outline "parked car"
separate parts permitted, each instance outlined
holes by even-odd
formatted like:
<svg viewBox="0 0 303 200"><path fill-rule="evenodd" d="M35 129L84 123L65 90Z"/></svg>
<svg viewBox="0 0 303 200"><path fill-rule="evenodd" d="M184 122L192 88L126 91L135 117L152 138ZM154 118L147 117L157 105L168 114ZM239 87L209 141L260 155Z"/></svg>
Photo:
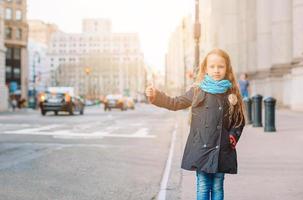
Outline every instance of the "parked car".
<svg viewBox="0 0 303 200"><path fill-rule="evenodd" d="M127 100L127 108L134 110L135 108L135 102L133 98L132 97L128 97L126 98Z"/></svg>
<svg viewBox="0 0 303 200"><path fill-rule="evenodd" d="M84 109L85 105L83 99L77 96L73 96L69 93L67 92L65 93L61 91L57 92L53 91L52 92L48 91L43 94L42 93L40 97L40 101L39 105L41 110L41 114L44 116L47 112L52 111L56 115L61 111L67 112L71 115L72 115L76 112L77 112L82 115L84 114Z"/></svg>
<svg viewBox="0 0 303 200"><path fill-rule="evenodd" d="M122 110L121 111L127 110L127 100L121 95L114 95L110 94L112 95L107 95L104 100L104 109L105 111L110 110L113 108L117 108Z"/></svg>

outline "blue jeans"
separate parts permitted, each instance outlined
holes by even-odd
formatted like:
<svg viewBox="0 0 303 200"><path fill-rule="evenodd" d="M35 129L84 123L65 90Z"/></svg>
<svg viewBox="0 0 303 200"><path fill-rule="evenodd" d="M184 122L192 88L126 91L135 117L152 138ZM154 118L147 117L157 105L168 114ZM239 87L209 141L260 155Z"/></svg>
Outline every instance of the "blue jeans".
<svg viewBox="0 0 303 200"><path fill-rule="evenodd" d="M241 94L243 98L249 98L249 96L248 91L242 91Z"/></svg>
<svg viewBox="0 0 303 200"><path fill-rule="evenodd" d="M196 173L197 179L197 200L223 200L224 198L224 191L223 187L224 179L224 173L206 173L201 171L197 171Z"/></svg>

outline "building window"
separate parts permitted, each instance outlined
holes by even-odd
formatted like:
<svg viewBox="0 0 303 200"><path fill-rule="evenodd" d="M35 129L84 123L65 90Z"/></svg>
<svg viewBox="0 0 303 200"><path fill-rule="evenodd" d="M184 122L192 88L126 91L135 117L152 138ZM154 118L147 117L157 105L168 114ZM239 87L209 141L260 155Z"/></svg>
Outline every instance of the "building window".
<svg viewBox="0 0 303 200"><path fill-rule="evenodd" d="M12 59L12 48L7 48L6 53L6 59L9 59L7 60Z"/></svg>
<svg viewBox="0 0 303 200"><path fill-rule="evenodd" d="M6 66L6 79L8 79L12 78L12 67L10 66Z"/></svg>
<svg viewBox="0 0 303 200"><path fill-rule="evenodd" d="M65 62L65 58L59 58L59 62Z"/></svg>
<svg viewBox="0 0 303 200"><path fill-rule="evenodd" d="M16 79L20 78L20 73L21 75L20 70L20 68L14 68L13 70L14 78Z"/></svg>
<svg viewBox="0 0 303 200"><path fill-rule="evenodd" d="M14 59L16 60L20 60L21 56L21 49L19 48L15 48L14 51Z"/></svg>
<svg viewBox="0 0 303 200"><path fill-rule="evenodd" d="M16 31L16 39L21 40L22 38L22 29L18 28Z"/></svg>
<svg viewBox="0 0 303 200"><path fill-rule="evenodd" d="M21 10L16 10L16 14L15 12L16 16L16 20L22 20L22 14Z"/></svg>
<svg viewBox="0 0 303 200"><path fill-rule="evenodd" d="M22 4L22 0L16 0L16 3L21 4Z"/></svg>
<svg viewBox="0 0 303 200"><path fill-rule="evenodd" d="M12 28L8 27L6 27L5 30L5 38L7 39L11 39L12 37Z"/></svg>
<svg viewBox="0 0 303 200"><path fill-rule="evenodd" d="M6 8L5 13L5 19L7 20L11 20L12 18L12 9L10 8Z"/></svg>

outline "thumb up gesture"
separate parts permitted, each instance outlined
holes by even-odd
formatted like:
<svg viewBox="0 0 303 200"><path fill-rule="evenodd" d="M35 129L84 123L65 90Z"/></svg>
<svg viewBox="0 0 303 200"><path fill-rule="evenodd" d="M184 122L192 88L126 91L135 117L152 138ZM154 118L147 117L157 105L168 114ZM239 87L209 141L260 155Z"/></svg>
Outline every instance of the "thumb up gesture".
<svg viewBox="0 0 303 200"><path fill-rule="evenodd" d="M156 88L152 85L154 84L151 84L146 88L145 93L149 101L149 102L153 102L156 96Z"/></svg>

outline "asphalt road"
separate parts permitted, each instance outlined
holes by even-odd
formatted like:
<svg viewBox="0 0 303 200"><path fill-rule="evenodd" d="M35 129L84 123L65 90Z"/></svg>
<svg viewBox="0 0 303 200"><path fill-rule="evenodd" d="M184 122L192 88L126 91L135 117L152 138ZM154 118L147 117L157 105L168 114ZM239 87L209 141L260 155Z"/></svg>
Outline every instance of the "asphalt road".
<svg viewBox="0 0 303 200"><path fill-rule="evenodd" d="M71 116L64 114L57 116L51 113L42 117L38 111L20 111L16 113L0 113L0 193L1 199L17 200L33 200L50 199L55 200L112 199L156 199L163 183L163 177L171 145L171 140L179 120L183 120L179 114L149 105L139 104L136 109L127 111L113 110L109 112L104 112L102 107L91 107L86 109L83 116L77 115ZM171 190L166 194L169 199L177 198L180 181L180 154L182 150L180 135L178 133L176 149L177 153L170 164L171 171L167 186Z"/></svg>

